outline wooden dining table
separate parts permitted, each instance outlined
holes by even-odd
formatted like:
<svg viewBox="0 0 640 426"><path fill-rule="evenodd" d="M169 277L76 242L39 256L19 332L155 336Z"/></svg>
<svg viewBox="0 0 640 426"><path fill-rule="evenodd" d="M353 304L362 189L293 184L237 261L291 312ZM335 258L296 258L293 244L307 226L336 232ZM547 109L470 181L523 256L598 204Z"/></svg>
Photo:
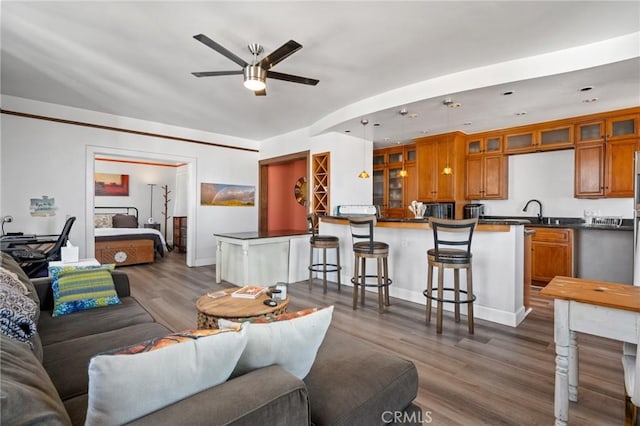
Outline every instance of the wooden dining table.
<svg viewBox="0 0 640 426"><path fill-rule="evenodd" d="M640 340L640 287L630 285L559 276L555 276L540 292L541 296L554 298L554 336L556 348L554 411L556 425L567 425L568 419L569 401L578 402L578 345L576 333L580 332L629 343L637 344Z"/></svg>

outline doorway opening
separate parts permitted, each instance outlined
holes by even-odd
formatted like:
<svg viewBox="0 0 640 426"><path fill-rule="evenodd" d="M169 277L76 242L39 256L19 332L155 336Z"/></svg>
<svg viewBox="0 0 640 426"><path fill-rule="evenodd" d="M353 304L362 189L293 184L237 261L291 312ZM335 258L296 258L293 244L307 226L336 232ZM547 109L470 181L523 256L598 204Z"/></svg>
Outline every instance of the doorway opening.
<svg viewBox="0 0 640 426"><path fill-rule="evenodd" d="M166 213L170 217L179 214L187 217L186 242L187 249L185 259L187 266L195 266L195 249L196 245L194 227L191 225L195 223L196 218L195 199L196 177L195 169L196 159L191 157L184 157L172 154L154 153L112 148L89 146L86 153L86 212L85 231L86 239L85 246L88 254L95 253L94 223L93 219L96 202L94 191L94 178L96 170L96 161L100 158L107 158L126 159L137 162L161 163L179 165L176 172L171 186L174 191L172 195L173 206L168 209ZM173 223L170 219L164 229L172 230ZM149 206L146 197L149 190L145 187L145 207ZM157 191L153 198L161 198L161 193ZM176 213L178 206L179 202L181 213ZM119 199L113 201L121 204ZM163 227L165 222L162 219ZM177 188L178 184L182 188Z"/></svg>
<svg viewBox="0 0 640 426"><path fill-rule="evenodd" d="M308 182L310 151L301 152L259 161L259 176L260 180L259 189L259 232L288 231L299 231L306 232L308 228L307 217L309 210L309 193Z"/></svg>

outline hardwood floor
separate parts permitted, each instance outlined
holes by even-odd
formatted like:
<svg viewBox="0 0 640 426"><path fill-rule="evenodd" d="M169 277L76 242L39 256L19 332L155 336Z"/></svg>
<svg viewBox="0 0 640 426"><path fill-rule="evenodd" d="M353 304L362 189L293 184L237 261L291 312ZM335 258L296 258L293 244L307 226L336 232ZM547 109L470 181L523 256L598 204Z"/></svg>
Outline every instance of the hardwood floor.
<svg viewBox="0 0 640 426"><path fill-rule="evenodd" d="M368 342L383 351L395 353L414 362L419 372L419 389L416 403L431 416L434 425L553 425L555 355L553 339L553 301L539 296L536 290L532 291L532 311L519 327L514 328L476 319L474 336L468 335L465 315L456 325L452 315L445 313L443 335L436 335L434 318L428 327L424 321L424 306L392 298L391 305L384 314L378 314L376 296L367 294L366 307L352 310L352 288L345 286L338 292L336 283L330 283L327 295L322 294L322 282L317 279L311 292L306 281L289 285L291 299L289 311L314 306L335 305L332 326L347 332L356 339ZM210 290L233 286L215 284L215 266L189 268L185 266L184 255L172 252L153 264L119 268L129 274L132 293L158 321L175 331L196 327L195 300ZM583 334L578 336L580 352L579 402L570 404L569 425L622 424L624 408L624 386L621 362L621 343Z"/></svg>

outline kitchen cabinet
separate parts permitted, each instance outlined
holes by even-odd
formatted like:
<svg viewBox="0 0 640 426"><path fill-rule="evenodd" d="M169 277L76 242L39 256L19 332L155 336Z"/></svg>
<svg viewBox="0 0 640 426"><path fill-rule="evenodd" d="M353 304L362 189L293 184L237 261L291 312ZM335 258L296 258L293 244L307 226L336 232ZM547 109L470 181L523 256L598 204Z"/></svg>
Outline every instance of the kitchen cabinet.
<svg viewBox="0 0 640 426"><path fill-rule="evenodd" d="M526 227L525 230L533 229L536 233L532 236L531 243L531 279L533 285L543 286L556 276L561 276L574 277L574 267L573 246L574 238L573 229L565 228Z"/></svg>
<svg viewBox="0 0 640 426"><path fill-rule="evenodd" d="M470 200L491 199L508 199L508 158L500 154L498 155L467 156L466 179L466 198Z"/></svg>
<svg viewBox="0 0 640 426"><path fill-rule="evenodd" d="M639 149L640 139L639 126L640 114L621 114L610 116L604 115L576 124L575 128L576 146L575 169L575 198L634 197L634 152Z"/></svg>
<svg viewBox="0 0 640 426"><path fill-rule="evenodd" d="M462 218L462 210L465 199L465 138L463 134L458 132L416 139L416 170L418 175L417 190L417 200L424 202L455 202L455 218ZM446 167L452 169L450 174L443 173Z"/></svg>
<svg viewBox="0 0 640 426"><path fill-rule="evenodd" d="M495 134L481 134L468 137L466 141L466 168L465 191L466 199L472 200L487 199L506 199L508 196L508 158L502 154L502 136Z"/></svg>
<svg viewBox="0 0 640 426"><path fill-rule="evenodd" d="M509 154L561 149L570 148L573 146L573 138L574 134L573 125L569 124L566 125L536 128L535 126L527 126L525 130L521 128L513 130L505 134L505 153Z"/></svg>
<svg viewBox="0 0 640 426"><path fill-rule="evenodd" d="M187 217L183 216L174 216L173 219L173 242L174 248L180 253L186 253L187 247Z"/></svg>
<svg viewBox="0 0 640 426"><path fill-rule="evenodd" d="M475 135L472 137L467 138L466 145L466 152L468 156L472 156L481 155L502 153L503 150L502 145L502 137L499 135Z"/></svg>
<svg viewBox="0 0 640 426"><path fill-rule="evenodd" d="M417 177L415 170L415 145L411 144L376 150L373 154L373 203L381 207L381 216L391 218L403 218L408 216L405 211L408 204L407 198L414 196Z"/></svg>

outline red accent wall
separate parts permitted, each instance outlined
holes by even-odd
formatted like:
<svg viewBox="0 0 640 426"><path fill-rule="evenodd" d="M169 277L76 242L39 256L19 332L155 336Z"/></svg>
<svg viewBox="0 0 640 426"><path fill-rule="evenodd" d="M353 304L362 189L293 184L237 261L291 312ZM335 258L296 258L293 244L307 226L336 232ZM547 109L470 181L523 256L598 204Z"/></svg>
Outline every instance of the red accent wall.
<svg viewBox="0 0 640 426"><path fill-rule="evenodd" d="M302 205L297 202L294 194L296 181L301 177L307 177L307 164L306 160L302 159L287 163L268 165L268 186L267 190L268 194L268 221L267 226L269 231L286 230L295 230L304 231L308 229L307 221L306 217L307 213L307 207Z"/></svg>

